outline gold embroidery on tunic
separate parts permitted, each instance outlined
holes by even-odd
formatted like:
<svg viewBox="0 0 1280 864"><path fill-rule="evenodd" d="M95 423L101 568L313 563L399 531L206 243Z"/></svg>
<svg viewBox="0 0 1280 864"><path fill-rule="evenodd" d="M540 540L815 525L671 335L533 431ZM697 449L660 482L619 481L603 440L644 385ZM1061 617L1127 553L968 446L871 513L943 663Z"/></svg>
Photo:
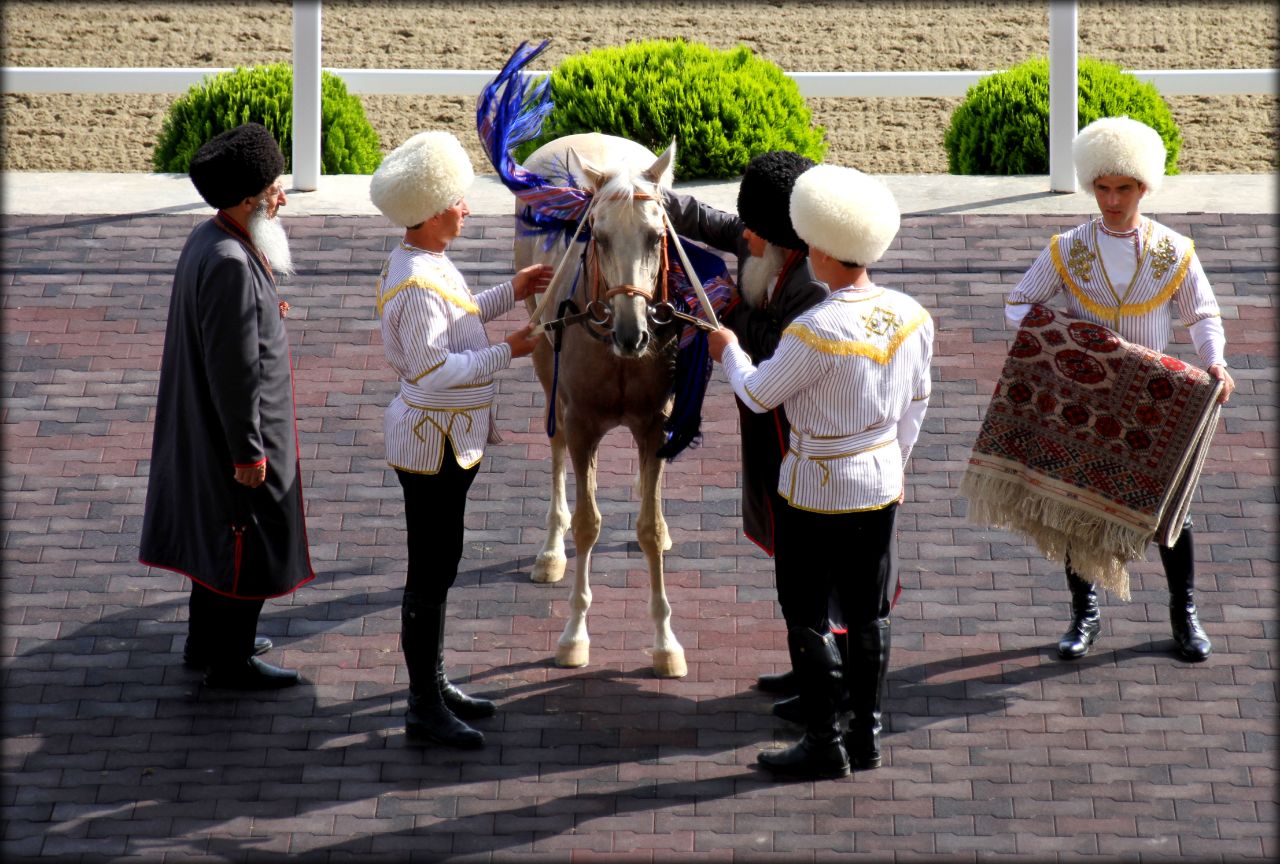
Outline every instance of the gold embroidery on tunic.
<svg viewBox="0 0 1280 864"><path fill-rule="evenodd" d="M1166 235L1158 243L1152 255L1152 272L1156 280L1162 279L1165 275L1178 261L1178 256L1170 238Z"/></svg>
<svg viewBox="0 0 1280 864"><path fill-rule="evenodd" d="M1086 245L1080 237L1073 239L1069 252L1067 265L1069 272L1081 281L1086 282L1091 281L1090 271L1096 256Z"/></svg>
<svg viewBox="0 0 1280 864"><path fill-rule="evenodd" d="M894 310L880 306L875 306L871 313L862 316L863 323L869 331L884 336L902 326L902 319Z"/></svg>

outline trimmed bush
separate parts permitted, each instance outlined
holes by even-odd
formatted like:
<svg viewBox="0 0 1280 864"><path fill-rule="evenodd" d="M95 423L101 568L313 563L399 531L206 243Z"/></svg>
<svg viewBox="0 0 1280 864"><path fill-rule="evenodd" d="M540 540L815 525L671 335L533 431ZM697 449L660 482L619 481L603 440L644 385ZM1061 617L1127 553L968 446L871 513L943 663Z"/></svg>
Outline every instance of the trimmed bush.
<svg viewBox="0 0 1280 864"><path fill-rule="evenodd" d="M1048 173L1049 106L1049 66L1047 58L1036 58L984 78L968 90L963 102L953 112L943 140L947 154L949 174L1022 175ZM1167 151L1166 174L1176 174L1182 137L1170 109L1153 84L1144 83L1114 64L1089 58L1078 59L1078 130L1101 117L1126 115L1150 126L1160 134Z"/></svg>
<svg viewBox="0 0 1280 864"><path fill-rule="evenodd" d="M675 138L677 143L676 176L683 180L740 176L752 156L774 149L792 150L820 162L826 151L825 129L813 125L811 114L796 85L776 64L757 58L745 44L724 52L678 39L634 42L623 47L604 48L567 58L551 73L550 91L554 106L538 138L517 148L515 156L520 161L546 141L573 133L598 132L631 139L660 154Z"/></svg>
<svg viewBox="0 0 1280 864"><path fill-rule="evenodd" d="M157 172L186 173L196 151L213 136L247 122L260 122L274 135L285 157L285 173L292 172L292 67L286 62L261 66L241 67L209 77L173 102L167 113L151 160ZM344 82L332 73L321 71L321 173L326 174L372 174L383 159L378 135L366 118L359 98L347 92Z"/></svg>

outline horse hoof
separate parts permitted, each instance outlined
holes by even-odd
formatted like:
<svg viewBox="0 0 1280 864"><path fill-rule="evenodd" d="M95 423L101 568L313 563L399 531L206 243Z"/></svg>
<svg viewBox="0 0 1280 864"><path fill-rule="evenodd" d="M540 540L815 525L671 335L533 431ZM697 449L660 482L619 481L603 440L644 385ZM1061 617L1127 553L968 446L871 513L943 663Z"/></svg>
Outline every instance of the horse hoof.
<svg viewBox="0 0 1280 864"><path fill-rule="evenodd" d="M576 668L585 666L589 663L590 647L589 641L576 641L558 645L555 661L557 666L563 668Z"/></svg>
<svg viewBox="0 0 1280 864"><path fill-rule="evenodd" d="M673 651L654 651L654 670L657 677L664 678L683 678L688 674L687 666L683 652Z"/></svg>
<svg viewBox="0 0 1280 864"><path fill-rule="evenodd" d="M567 563L567 559L563 556L559 556L544 553L539 555L536 560L531 575L531 581L539 583L552 583L560 581L564 578Z"/></svg>

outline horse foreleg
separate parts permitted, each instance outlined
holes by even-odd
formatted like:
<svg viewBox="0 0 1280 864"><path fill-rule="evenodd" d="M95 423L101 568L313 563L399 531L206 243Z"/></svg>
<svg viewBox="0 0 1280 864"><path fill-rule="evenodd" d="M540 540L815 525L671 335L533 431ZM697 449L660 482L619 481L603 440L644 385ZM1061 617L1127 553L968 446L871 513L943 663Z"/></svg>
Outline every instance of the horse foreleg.
<svg viewBox="0 0 1280 864"><path fill-rule="evenodd" d="M665 591L663 551L671 545L661 507L661 484L664 461L654 455L661 441L661 430L657 429L655 434L638 439L640 458L640 509L637 521L637 537L639 546L646 556L650 578L649 609L655 632L653 659L655 675L665 678L680 678L688 673L683 647L676 638L670 626L671 610Z"/></svg>
<svg viewBox="0 0 1280 864"><path fill-rule="evenodd" d="M531 581L542 583L558 582L564 577L567 560L564 542L564 537L569 527L570 513L567 502L566 487L566 445L563 431L558 430L551 440L552 466L552 478L551 495L546 520L547 535L544 545L536 557L531 575Z"/></svg>
<svg viewBox="0 0 1280 864"><path fill-rule="evenodd" d="M660 500L656 515L656 519L660 548L663 552L670 551L673 545L665 518L661 513ZM635 492L638 499L643 500L644 492L644 486L643 471L636 473Z"/></svg>
<svg viewBox="0 0 1280 864"><path fill-rule="evenodd" d="M602 519L595 498L598 437L588 440L576 436L568 445L573 462L576 484L576 501L571 523L577 557L568 619L557 646L556 665L563 667L580 667L588 664L590 653L590 642L587 626L587 615L592 599L589 578L593 548L599 537Z"/></svg>

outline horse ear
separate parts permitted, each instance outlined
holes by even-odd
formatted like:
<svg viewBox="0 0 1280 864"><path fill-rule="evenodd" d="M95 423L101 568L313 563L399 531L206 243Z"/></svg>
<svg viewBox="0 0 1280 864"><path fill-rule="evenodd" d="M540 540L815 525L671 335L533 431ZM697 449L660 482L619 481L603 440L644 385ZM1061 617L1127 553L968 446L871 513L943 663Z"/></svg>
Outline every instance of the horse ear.
<svg viewBox="0 0 1280 864"><path fill-rule="evenodd" d="M570 147L566 151L566 164L570 177L575 183L580 181L584 183L588 191L595 191L604 185L606 178L605 174L590 163L580 157L574 148Z"/></svg>
<svg viewBox="0 0 1280 864"><path fill-rule="evenodd" d="M676 143L674 137L669 146L657 160L642 174L643 178L652 183L665 187L669 187L673 184Z"/></svg>

